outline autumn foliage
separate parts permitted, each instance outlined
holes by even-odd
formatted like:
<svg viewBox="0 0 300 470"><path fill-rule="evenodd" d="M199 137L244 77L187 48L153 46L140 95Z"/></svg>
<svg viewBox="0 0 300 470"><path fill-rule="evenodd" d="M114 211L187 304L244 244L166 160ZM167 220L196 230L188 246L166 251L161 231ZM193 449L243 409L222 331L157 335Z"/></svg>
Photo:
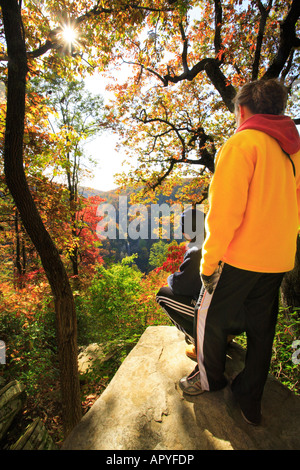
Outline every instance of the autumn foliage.
<svg viewBox="0 0 300 470"><path fill-rule="evenodd" d="M0 375L24 381L30 393L41 398L58 390L57 344L60 337L62 347L72 342L69 353L73 366L77 359L75 331L77 320L80 342L115 340L117 331L124 342L137 338L147 325L168 321L155 302L155 294L170 273L178 269L185 252L185 244L170 243L165 261L146 275L137 269L134 257L115 264L107 257L116 247L102 248L94 228L100 221L96 211L101 199L80 197L78 190L83 152L78 143L91 134L91 125L80 132L81 119L76 125L67 119L55 130L52 118L59 112L65 113L67 94L51 101L51 85L45 95L37 85L41 81L54 79L66 84L93 74L109 81L108 90L110 99L105 106L105 117L97 114L92 100L87 100L88 110L94 117L93 130L110 129L118 134L120 147L134 163L131 174L119 172L118 184L132 188L132 202L153 202L159 193L172 198L174 187L179 187L176 197L182 203L195 204L205 202L218 148L235 130L232 100L239 86L250 80L278 77L290 89L288 111L296 120L299 101L299 28L300 0L175 0L134 1L122 0L82 1L57 0L35 1L0 0L2 17L16 22L13 28L0 27L0 152L2 156L0 166L0 326L0 338L7 344L7 367L0 369ZM15 116L23 122L10 119L11 128L7 130L6 95L12 76L18 84L10 94L12 109L19 89L24 92L24 100L18 103ZM81 405L64 390L63 399L68 414L67 425L73 426L72 411ZM18 39L23 47L22 74L16 73L21 47L13 60L8 60ZM61 313L60 305L68 305L62 318L68 325L57 334L54 316ZM19 194L16 188L17 172L9 166L15 157L18 171L26 174ZM73 368L66 369L65 382L74 385L78 380ZM64 40L64 30L67 25L75 31L76 39L72 42ZM12 147L3 144L13 134L18 142L18 153L11 152ZM32 196L36 218L25 210ZM57 272L63 268L63 282L57 282ZM57 307L49 282L61 304ZM74 322L74 302L78 318ZM60 182L63 174L69 184ZM125 66L127 78L121 77ZM20 114L25 105L25 119ZM41 219L37 237L38 215ZM46 233L49 248L45 250ZM43 414L48 415L44 402ZM90 401L84 398L85 408ZM27 183L30 195L25 191Z"/></svg>
<svg viewBox="0 0 300 470"><path fill-rule="evenodd" d="M182 243L178 245L176 242L172 242L168 247L167 252L167 257L166 261L164 261L161 267L156 268L156 272L164 271L168 273L174 273L174 272L179 270L180 265L182 264L184 255L187 249L186 247L186 243Z"/></svg>

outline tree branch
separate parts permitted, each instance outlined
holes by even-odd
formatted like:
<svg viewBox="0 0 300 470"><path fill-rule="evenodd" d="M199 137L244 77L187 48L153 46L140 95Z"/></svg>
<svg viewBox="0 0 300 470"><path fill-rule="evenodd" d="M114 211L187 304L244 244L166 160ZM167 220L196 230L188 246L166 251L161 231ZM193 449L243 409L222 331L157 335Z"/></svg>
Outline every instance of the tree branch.
<svg viewBox="0 0 300 470"><path fill-rule="evenodd" d="M188 41L186 36L185 33L182 22L180 22L179 25L180 30L183 43L182 60L183 68L185 73L188 73L189 70L187 60Z"/></svg>
<svg viewBox="0 0 300 470"><path fill-rule="evenodd" d="M204 128L200 126L196 128L189 128L188 126L180 127L177 126L171 122L166 118L159 117L155 118L149 118L145 110L142 110L141 117L136 119L145 124L149 124L154 122L161 123L169 127L169 129L163 132L151 136L154 140L151 152L155 150L157 138L174 131L181 145L181 159L170 159L169 162L172 163L172 170L176 164L191 164L203 166L213 173L214 171L214 158L216 151L214 144L213 138L205 133ZM198 145L198 150L197 148L198 159L196 160L186 157L189 151L188 148L194 148L197 141ZM189 133L190 137L187 143L185 137L180 134L184 131ZM162 181L161 178L165 179L170 173L170 166L167 171L159 180ZM213 147L209 150L207 147L207 143L211 143Z"/></svg>
<svg viewBox="0 0 300 470"><path fill-rule="evenodd" d="M222 48L221 30L222 24L222 9L221 0L214 0L215 8L215 28L214 45L216 57L219 54Z"/></svg>
<svg viewBox="0 0 300 470"><path fill-rule="evenodd" d="M285 64L288 59L293 48L300 48L300 39L296 35L296 24L300 16L300 4L299 0L293 0L292 4L288 12L286 18L282 22L280 26L280 38L278 50L271 64L265 73L263 77L265 79L273 78L277 78L280 74Z"/></svg>
<svg viewBox="0 0 300 470"><path fill-rule="evenodd" d="M256 80L258 77L261 52L263 40L267 19L269 15L272 6L273 0L269 0L267 8L265 7L260 0L256 0L256 3L259 9L261 15L260 19L259 28L256 44L254 59L252 69L252 81Z"/></svg>

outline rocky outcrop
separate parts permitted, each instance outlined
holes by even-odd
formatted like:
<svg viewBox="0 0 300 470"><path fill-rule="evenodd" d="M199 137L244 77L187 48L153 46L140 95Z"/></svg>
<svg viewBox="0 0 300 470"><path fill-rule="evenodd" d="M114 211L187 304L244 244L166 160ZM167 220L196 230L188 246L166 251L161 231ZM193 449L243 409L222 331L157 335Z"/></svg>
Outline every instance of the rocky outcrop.
<svg viewBox="0 0 300 470"><path fill-rule="evenodd" d="M19 430L17 430L16 421L22 410L26 401L26 393L24 385L15 380L13 380L0 389L0 449L9 450L55 450L56 448L51 438L39 417L30 423L22 435L18 436ZM13 437L6 439L10 431Z"/></svg>
<svg viewBox="0 0 300 470"><path fill-rule="evenodd" d="M36 418L27 428L24 433L10 448L10 450L56 450L56 447L46 429L40 418Z"/></svg>
<svg viewBox="0 0 300 470"><path fill-rule="evenodd" d="M140 340L124 361L107 388L64 442L63 449L69 450L219 450L300 449L300 398L270 376L266 384L263 402L263 421L261 426L253 427L244 421L231 393L229 386L220 391L207 393L194 397L184 396L178 386L179 379L190 372L196 364L185 356L185 343L183 335L173 326L148 327ZM226 371L229 376L236 374L243 367L244 351L234 342L228 349Z"/></svg>
<svg viewBox="0 0 300 470"><path fill-rule="evenodd" d="M121 342L117 344L112 343L104 345L105 344L92 343L85 347L80 347L78 357L78 370L81 378L92 369L96 368L100 368L103 364L113 358L118 358L122 350L123 349L127 350L127 345Z"/></svg>
<svg viewBox="0 0 300 470"><path fill-rule="evenodd" d="M12 381L0 389L0 442L2 441L15 418L19 414L23 407L26 399L26 395L24 386L17 381Z"/></svg>

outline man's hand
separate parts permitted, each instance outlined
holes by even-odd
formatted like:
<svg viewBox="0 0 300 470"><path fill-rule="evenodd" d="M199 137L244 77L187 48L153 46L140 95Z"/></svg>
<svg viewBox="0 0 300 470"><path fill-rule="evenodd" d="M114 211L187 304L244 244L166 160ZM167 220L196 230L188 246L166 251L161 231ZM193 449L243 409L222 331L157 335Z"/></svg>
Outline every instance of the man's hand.
<svg viewBox="0 0 300 470"><path fill-rule="evenodd" d="M213 274L209 276L208 276L201 274L201 278L203 285L208 293L211 294L213 293L214 289L214 285Z"/></svg>

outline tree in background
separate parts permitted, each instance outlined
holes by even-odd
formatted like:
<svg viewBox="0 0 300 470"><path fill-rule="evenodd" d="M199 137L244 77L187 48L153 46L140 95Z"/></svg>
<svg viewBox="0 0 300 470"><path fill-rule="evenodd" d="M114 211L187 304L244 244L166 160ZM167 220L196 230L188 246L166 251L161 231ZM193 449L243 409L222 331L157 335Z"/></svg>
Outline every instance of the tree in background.
<svg viewBox="0 0 300 470"><path fill-rule="evenodd" d="M17 1L4 1L0 3L2 9L3 21L7 46L8 62L7 95L6 130L4 152L4 168L7 185L13 197L25 228L31 238L39 253L55 299L61 376L61 383L64 400L64 413L66 430L70 430L74 424L78 422L81 416L79 383L77 365L76 322L75 308L72 293L67 274L59 255L58 251L44 225L30 192L23 166L23 149L26 90L25 92L26 76L28 71L26 49L20 7ZM67 405L66 396L72 404L72 409Z"/></svg>
<svg viewBox="0 0 300 470"><path fill-rule="evenodd" d="M82 270L84 269L93 270L98 265L103 263L103 254L102 244L98 238L96 230L97 224L101 221L101 217L97 215L97 207L105 200L97 196L90 196L84 200L79 211L76 215L76 220L77 220L75 236L78 241L78 248L77 253ZM73 229L71 234L74 234Z"/></svg>
<svg viewBox="0 0 300 470"><path fill-rule="evenodd" d="M79 234L81 230L82 220L77 219L85 203L79 192L80 181L85 174L91 172L90 165L95 166L94 160L85 154L85 144L91 141L95 135L99 135L104 118L103 107L103 98L99 95L92 95L85 87L84 80L77 80L67 81L63 78L58 76L50 77L45 81L33 81L33 87L36 83L36 90L45 97L46 103L53 111L49 118L55 136L56 150L59 154L55 169L57 173L62 175L69 193L69 203L70 223L72 228L71 237L69 241L69 256L72 264L73 274L77 276L79 272ZM53 123L51 123L52 116L56 116Z"/></svg>
<svg viewBox="0 0 300 470"><path fill-rule="evenodd" d="M149 265L153 268L151 269L160 267L165 261L168 247L167 243L162 240L160 240L152 245L149 256Z"/></svg>
<svg viewBox="0 0 300 470"><path fill-rule="evenodd" d="M78 187L81 176L84 172L80 163L81 153L83 155L82 140L86 141L94 135L99 125L97 119L101 108L102 98L96 96L94 101L90 93L80 93L84 88L82 83L61 84L60 90L72 86L79 93L72 92L78 101L84 101L82 113L80 104L74 119L79 121L77 134L69 122L67 131L61 122L62 132L54 132L54 126L48 123L56 111L43 93L42 87L35 80L28 86L26 100L26 114L24 134L24 167L32 196L42 218L44 224L58 248L67 266L69 262L66 256L68 252L74 274L78 273L78 265L82 262L85 267L91 266L92 261L100 260L99 251L99 241L92 231L99 220L96 216L96 205L103 201L101 198L87 198L79 194ZM15 204L9 193L3 176L0 182L0 222L2 241L0 249L4 267L1 278L4 283L13 277L16 287L25 288L28 275L33 281L32 270L38 276L43 270L35 248L25 230ZM5 121L5 110L2 102L0 113L1 120ZM93 164L92 159L85 158L82 163ZM70 153L74 146L76 154L73 159ZM90 116L86 116L84 110L90 109ZM74 246L76 250L76 258L73 251ZM81 118L84 123L79 127ZM3 154L3 145L0 150Z"/></svg>

